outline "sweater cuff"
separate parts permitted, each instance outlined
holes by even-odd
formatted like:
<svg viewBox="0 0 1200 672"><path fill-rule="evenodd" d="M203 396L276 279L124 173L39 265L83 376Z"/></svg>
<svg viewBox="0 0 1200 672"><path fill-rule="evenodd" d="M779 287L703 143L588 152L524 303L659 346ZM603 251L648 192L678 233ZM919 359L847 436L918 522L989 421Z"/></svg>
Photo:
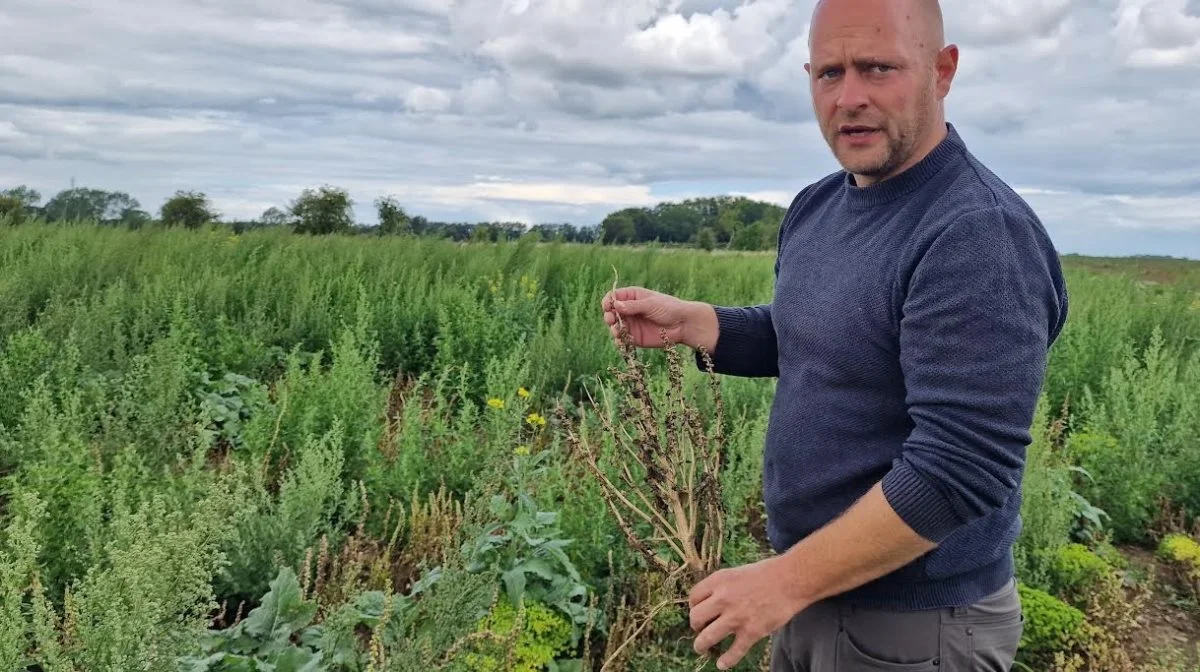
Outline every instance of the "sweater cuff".
<svg viewBox="0 0 1200 672"><path fill-rule="evenodd" d="M897 461L891 471L883 477L882 488L885 497L898 515L919 535L934 543L939 543L955 531L961 522L947 499L925 480L907 462Z"/></svg>
<svg viewBox="0 0 1200 672"><path fill-rule="evenodd" d="M778 376L778 364L774 339L774 328L769 319L769 314L760 309L750 309L713 305L719 327L716 349L708 354L712 361L714 373L747 376ZM708 370L703 358L698 350L694 358L700 370Z"/></svg>

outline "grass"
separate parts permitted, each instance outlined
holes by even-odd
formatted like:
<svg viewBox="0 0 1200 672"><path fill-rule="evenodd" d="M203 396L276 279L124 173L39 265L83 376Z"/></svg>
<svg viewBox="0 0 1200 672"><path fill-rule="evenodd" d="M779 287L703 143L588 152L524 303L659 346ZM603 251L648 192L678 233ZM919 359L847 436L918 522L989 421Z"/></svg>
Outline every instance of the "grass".
<svg viewBox="0 0 1200 672"><path fill-rule="evenodd" d="M520 649L523 662L557 657L563 669L693 670L684 610L654 608L678 596L677 576L758 559L764 551L758 463L774 386L770 380L716 379L659 351L637 355L613 346L598 306L613 277L694 299L740 306L770 300L772 255L549 244L463 244L427 239L308 237L267 230L237 236L216 228L196 232L31 225L0 230L0 654L5 669L80 670L129 669L147 662L157 669L226 670L254 661L280 666L317 660L331 669L505 669L506 651ZM1114 542L1154 547L1165 501L1186 518L1200 511L1200 305L1196 302L1200 264L1067 258L1072 317L1052 355L1027 485L1026 530L1018 546L1024 580L1047 589L1059 585L1055 555L1075 541L1101 552ZM649 436L658 437L663 453L640 453ZM270 613L279 630L254 629ZM739 668L755 669L761 648ZM1120 601L1110 588L1103 610Z"/></svg>

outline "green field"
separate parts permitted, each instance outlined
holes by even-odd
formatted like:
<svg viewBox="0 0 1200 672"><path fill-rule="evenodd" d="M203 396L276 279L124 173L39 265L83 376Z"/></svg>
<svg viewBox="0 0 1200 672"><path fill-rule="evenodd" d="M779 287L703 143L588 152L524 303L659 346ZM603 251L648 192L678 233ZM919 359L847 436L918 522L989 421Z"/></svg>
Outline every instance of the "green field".
<svg viewBox="0 0 1200 672"><path fill-rule="evenodd" d="M616 651L645 613L672 596L671 587L629 542L609 509L598 481L567 442L563 418L596 449L613 479L626 461L601 419L629 428L635 420L619 410L637 404L609 368L624 366L600 316L599 299L617 280L700 300L739 305L770 300L772 255L534 243L471 244L407 237L303 236L269 228L236 236L218 227L195 231L30 224L0 230L0 670L601 670L692 671L696 664L682 607L660 609L629 647ZM1067 258L1071 321L1053 351L1026 480L1025 526L1017 555L1028 619L1020 661L1032 670L1195 670L1200 613L1200 552L1192 523L1200 509L1200 263L1165 260L1136 262ZM724 435L720 493L727 513L722 558L727 565L754 561L763 551L758 462L774 385L768 380L720 379L721 427L708 379L685 357L681 381L673 381L663 352L644 353L652 396L662 400L677 386L696 407L707 436ZM758 669L761 647L739 669Z"/></svg>

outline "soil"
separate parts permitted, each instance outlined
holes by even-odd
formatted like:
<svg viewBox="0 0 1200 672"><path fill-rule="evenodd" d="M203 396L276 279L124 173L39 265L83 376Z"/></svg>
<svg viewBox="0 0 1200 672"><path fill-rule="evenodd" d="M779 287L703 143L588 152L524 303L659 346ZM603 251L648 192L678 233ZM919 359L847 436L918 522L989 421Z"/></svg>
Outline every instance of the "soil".
<svg viewBox="0 0 1200 672"><path fill-rule="evenodd" d="M1141 619L1144 625L1145 647L1152 663L1157 657L1181 667L1169 667L1165 669L1196 670L1200 664L1200 608L1175 586L1170 572L1157 560L1152 552L1142 548L1122 547L1120 553L1129 560L1131 573L1140 580L1148 581L1153 589L1152 597L1148 602Z"/></svg>

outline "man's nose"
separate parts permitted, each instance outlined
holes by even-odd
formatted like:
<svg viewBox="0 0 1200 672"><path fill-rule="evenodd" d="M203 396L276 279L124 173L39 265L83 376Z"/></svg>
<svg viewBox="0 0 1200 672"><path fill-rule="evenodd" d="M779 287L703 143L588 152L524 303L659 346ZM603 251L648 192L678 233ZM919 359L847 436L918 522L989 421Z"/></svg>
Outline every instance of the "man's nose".
<svg viewBox="0 0 1200 672"><path fill-rule="evenodd" d="M855 109L865 107L868 102L867 88L861 77L852 69L848 69L842 80L837 104L840 109Z"/></svg>

